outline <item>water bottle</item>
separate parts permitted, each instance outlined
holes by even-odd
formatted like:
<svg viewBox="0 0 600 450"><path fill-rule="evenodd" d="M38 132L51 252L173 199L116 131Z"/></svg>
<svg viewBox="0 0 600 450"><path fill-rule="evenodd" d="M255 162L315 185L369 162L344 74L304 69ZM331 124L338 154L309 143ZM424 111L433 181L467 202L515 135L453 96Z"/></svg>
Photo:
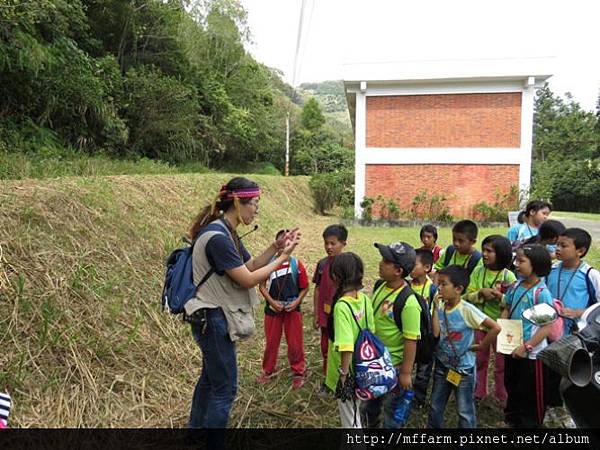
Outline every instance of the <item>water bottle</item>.
<svg viewBox="0 0 600 450"><path fill-rule="evenodd" d="M400 426L404 426L408 420L410 415L411 405L414 395L414 391L410 389L405 389L400 396L398 396L394 411L394 421Z"/></svg>

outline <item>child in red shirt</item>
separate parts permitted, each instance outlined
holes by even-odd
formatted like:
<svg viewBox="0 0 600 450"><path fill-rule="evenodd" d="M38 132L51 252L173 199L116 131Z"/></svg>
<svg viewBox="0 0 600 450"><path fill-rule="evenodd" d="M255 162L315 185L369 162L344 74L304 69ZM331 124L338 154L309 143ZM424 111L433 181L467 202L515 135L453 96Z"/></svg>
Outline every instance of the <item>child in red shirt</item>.
<svg viewBox="0 0 600 450"><path fill-rule="evenodd" d="M288 347L288 358L293 375L292 384L292 389L300 389L305 383L305 356L303 346L303 323L300 305L307 293L309 285L307 273L303 264L293 256L287 261L281 264L275 271L271 273L267 281L260 283L259 289L266 301L265 310L264 328L266 341L262 367L262 373L257 379L258 384L265 384L271 381L277 361L282 332L284 330ZM275 235L277 239L288 230L281 230Z"/></svg>
<svg viewBox="0 0 600 450"><path fill-rule="evenodd" d="M313 282L316 285L314 293L314 312L313 325L315 329L320 329L321 335L321 351L323 359L323 371L326 372L327 365L328 341L327 325L336 288L329 275L329 268L334 257L341 254L347 242L348 232L345 226L340 224L327 226L323 233L324 245L327 256L318 262L313 278ZM324 384L320 390L325 391Z"/></svg>
<svg viewBox="0 0 600 450"><path fill-rule="evenodd" d="M431 251L433 255L433 262L435 263L439 258L442 247L437 244L438 235L437 228L431 224L427 224L421 227L420 234L420 239L423 245L420 249L426 249Z"/></svg>

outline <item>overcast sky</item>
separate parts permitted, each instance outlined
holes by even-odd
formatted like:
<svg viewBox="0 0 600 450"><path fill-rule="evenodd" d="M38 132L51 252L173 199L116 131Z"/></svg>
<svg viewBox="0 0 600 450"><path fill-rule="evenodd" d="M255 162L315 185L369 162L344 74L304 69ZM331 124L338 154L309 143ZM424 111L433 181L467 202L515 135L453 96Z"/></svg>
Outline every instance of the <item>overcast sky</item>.
<svg viewBox="0 0 600 450"><path fill-rule="evenodd" d="M543 1L537 0L450 0L305 0L304 23L296 83L342 79L341 67L343 63L396 61L422 59L448 59L538 56L554 56L556 65L550 84L552 90L561 95L569 91L585 109L594 110L600 86L600 64L599 35L600 2L596 0ZM256 59L269 66L282 70L288 83L293 82L293 69L300 12L302 0L240 0L248 14L248 21L254 42L249 49Z"/></svg>

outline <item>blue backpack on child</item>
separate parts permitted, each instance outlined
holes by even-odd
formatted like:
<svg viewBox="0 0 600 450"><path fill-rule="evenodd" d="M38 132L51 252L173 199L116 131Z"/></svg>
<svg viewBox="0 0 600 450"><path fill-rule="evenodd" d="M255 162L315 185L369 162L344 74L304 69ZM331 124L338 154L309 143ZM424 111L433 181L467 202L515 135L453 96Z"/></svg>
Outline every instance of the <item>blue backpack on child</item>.
<svg viewBox="0 0 600 450"><path fill-rule="evenodd" d="M355 380L355 394L358 399L367 400L377 398L389 392L396 387L397 381L397 373L395 368L392 363L391 355L381 340L367 328L362 328L353 313L352 315L360 331L354 347L353 357L353 361ZM344 303L352 310L350 306L347 302L340 300L341 303Z"/></svg>

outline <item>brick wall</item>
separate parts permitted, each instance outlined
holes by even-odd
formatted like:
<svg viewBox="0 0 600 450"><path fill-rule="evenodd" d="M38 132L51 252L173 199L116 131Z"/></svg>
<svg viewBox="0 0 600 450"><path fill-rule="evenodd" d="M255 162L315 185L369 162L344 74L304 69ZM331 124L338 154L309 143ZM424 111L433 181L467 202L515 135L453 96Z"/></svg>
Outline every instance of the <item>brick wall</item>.
<svg viewBox="0 0 600 450"><path fill-rule="evenodd" d="M367 118L366 147L520 147L521 111L521 93L481 93L477 94L423 95L366 97Z"/></svg>
<svg viewBox="0 0 600 450"><path fill-rule="evenodd" d="M433 165L366 165L366 196L374 198L381 194L387 199L394 198L402 210L409 209L413 199L421 190L425 189L432 194L442 194L448 199L447 203L453 216L461 218L473 216L473 206L481 200L493 204L496 192L508 192L512 185L519 186L519 165L483 165L445 164Z"/></svg>

